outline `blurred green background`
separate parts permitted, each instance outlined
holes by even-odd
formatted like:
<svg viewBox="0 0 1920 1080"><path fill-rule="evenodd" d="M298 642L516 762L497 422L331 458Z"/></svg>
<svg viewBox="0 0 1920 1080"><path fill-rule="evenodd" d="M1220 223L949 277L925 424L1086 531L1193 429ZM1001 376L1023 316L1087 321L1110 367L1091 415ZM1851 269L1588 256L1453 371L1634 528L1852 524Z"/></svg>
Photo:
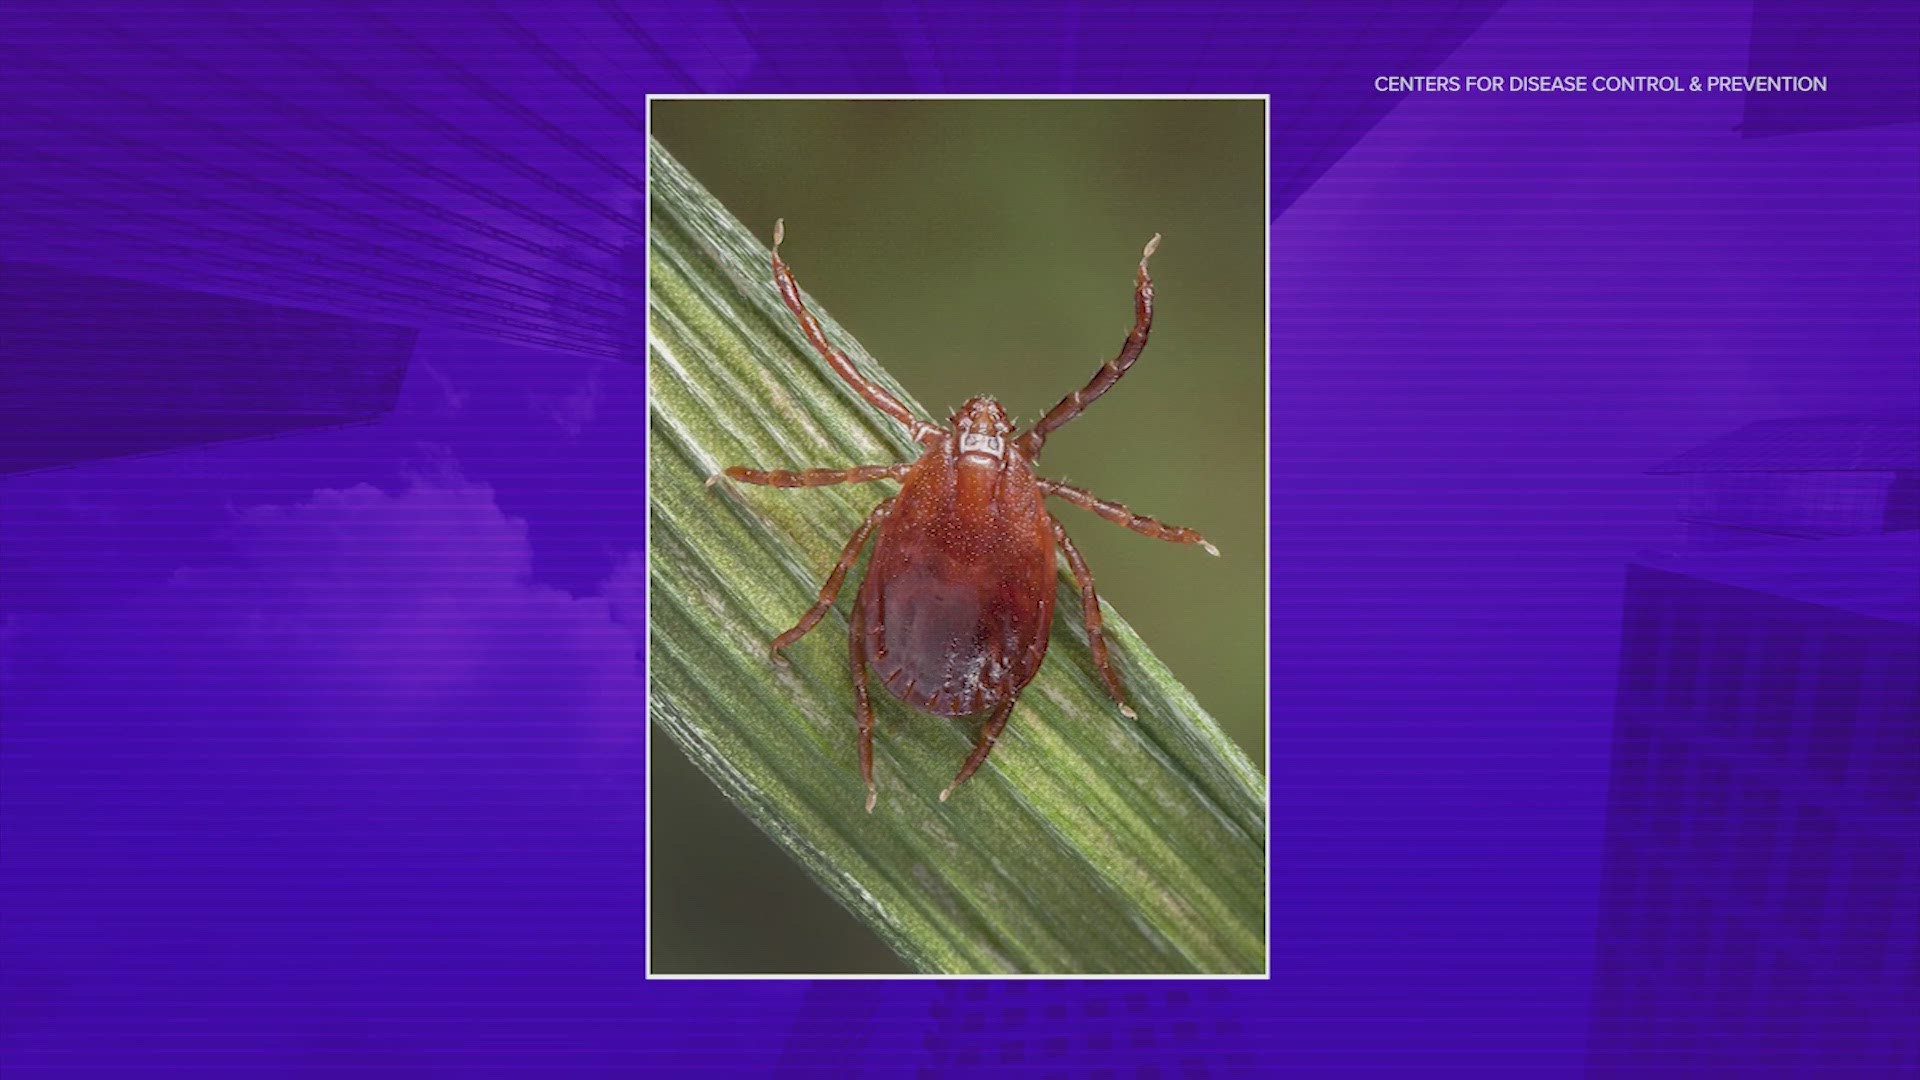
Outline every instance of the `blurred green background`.
<svg viewBox="0 0 1920 1080"><path fill-rule="evenodd" d="M1116 352L1131 323L1131 280L1141 247L1155 231L1165 237L1151 264L1156 287L1156 323L1144 356L1117 387L1049 441L1039 471L1208 536L1224 558L1138 536L1066 504L1054 507L1088 560L1102 596L1114 605L1264 771L1266 746L1265 615L1265 106L1262 101L653 100L652 133L735 215L768 240L776 217L788 225L783 251L802 286L941 420L973 393L993 394L1024 427ZM654 731L651 744L652 969L657 972L888 972L906 968L726 802L671 741ZM745 462L766 467L834 466L825 462Z"/></svg>

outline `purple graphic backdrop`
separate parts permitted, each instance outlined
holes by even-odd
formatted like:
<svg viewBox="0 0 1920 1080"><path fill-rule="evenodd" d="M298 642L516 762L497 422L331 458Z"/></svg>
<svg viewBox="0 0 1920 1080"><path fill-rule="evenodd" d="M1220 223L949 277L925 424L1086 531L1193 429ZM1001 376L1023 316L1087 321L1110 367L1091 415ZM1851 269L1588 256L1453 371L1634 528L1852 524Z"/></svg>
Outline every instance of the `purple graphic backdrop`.
<svg viewBox="0 0 1920 1080"><path fill-rule="evenodd" d="M1751 2L1678 5L1392 4L947 7L604 3L429 5L358 1L305 6L9 4L0 16L0 258L6 284L0 516L0 1068L8 1072L658 1071L666 1075L1241 1077L1265 1066L1461 1073L1917 1069L1917 780L1912 507L1920 346L1920 27L1913 6ZM642 972L642 116L647 92L1271 92L1274 172L1273 979L1265 984L645 984ZM1374 77L1431 73L1822 74L1829 96L1378 94Z"/></svg>

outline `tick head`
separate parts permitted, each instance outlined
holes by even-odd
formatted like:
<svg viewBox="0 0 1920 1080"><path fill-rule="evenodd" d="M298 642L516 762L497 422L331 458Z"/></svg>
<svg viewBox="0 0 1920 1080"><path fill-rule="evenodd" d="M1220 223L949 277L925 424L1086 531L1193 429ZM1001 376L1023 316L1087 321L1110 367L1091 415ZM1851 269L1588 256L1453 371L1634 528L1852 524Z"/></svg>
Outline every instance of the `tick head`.
<svg viewBox="0 0 1920 1080"><path fill-rule="evenodd" d="M1005 458L1006 438L1014 428L1001 405L991 397L978 396L969 399L949 420L958 435L958 448L963 456L983 457L1000 460Z"/></svg>
<svg viewBox="0 0 1920 1080"><path fill-rule="evenodd" d="M1013 426L1002 406L991 397L982 395L971 398L960 407L952 416L949 422L962 434L970 433L1002 438L1012 431Z"/></svg>

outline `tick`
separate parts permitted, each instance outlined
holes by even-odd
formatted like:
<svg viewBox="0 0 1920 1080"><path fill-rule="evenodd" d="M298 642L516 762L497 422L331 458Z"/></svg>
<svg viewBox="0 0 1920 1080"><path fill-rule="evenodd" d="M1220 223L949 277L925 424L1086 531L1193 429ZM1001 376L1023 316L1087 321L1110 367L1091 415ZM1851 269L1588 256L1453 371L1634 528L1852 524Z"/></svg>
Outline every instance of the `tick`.
<svg viewBox="0 0 1920 1080"><path fill-rule="evenodd" d="M1164 524L1076 487L1036 476L1034 468L1048 438L1116 384L1142 354L1152 324L1154 292L1147 265L1161 238L1156 234L1145 247L1136 272L1133 325L1117 355L1025 431L1017 434L1002 406L989 396L972 397L941 427L917 416L887 390L863 374L830 341L804 305L798 285L779 253L785 228L776 222L772 255L774 283L813 348L866 402L904 426L923 450L913 463L858 465L840 469L770 470L733 466L723 472L734 481L788 488L896 479L901 491L876 505L848 541L811 607L769 646L774 662L786 664L780 653L815 627L833 604L862 548L877 530L878 540L853 606L850 622L850 666L858 727L858 756L870 813L875 803L872 742L874 714L868 683L871 672L899 701L942 717L987 714L972 752L940 797L943 802L981 766L995 745L1022 691L1038 672L1048 647L1055 599L1055 546L1063 552L1078 585L1094 663L1123 715L1135 717L1108 654L1094 580L1083 558L1043 500L1055 497L1148 537L1219 551L1194 530Z"/></svg>

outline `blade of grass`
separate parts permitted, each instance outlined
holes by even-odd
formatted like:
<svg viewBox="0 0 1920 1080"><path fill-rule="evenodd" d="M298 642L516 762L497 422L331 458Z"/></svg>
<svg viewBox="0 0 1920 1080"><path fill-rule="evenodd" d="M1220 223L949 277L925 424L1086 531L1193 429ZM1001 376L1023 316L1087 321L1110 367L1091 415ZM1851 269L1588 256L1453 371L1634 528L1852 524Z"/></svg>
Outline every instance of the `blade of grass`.
<svg viewBox="0 0 1920 1080"><path fill-rule="evenodd" d="M807 345L772 285L766 248L656 143L650 143L649 330L649 717L767 834L912 966L931 973L1257 973L1265 969L1265 787L1257 769L1109 607L1108 634L1139 719L1124 719L1098 683L1078 618L1079 596L1063 570L1051 651L986 767L945 805L936 798L970 748L976 724L916 714L876 687L878 808L869 816L855 760L845 618L859 567L834 613L792 649L787 671L768 661L766 643L805 611L847 537L893 482L792 491L705 484L723 466L800 467L911 460L917 450L894 423L862 404ZM912 399L814 302L828 333L859 365L912 405Z"/></svg>

